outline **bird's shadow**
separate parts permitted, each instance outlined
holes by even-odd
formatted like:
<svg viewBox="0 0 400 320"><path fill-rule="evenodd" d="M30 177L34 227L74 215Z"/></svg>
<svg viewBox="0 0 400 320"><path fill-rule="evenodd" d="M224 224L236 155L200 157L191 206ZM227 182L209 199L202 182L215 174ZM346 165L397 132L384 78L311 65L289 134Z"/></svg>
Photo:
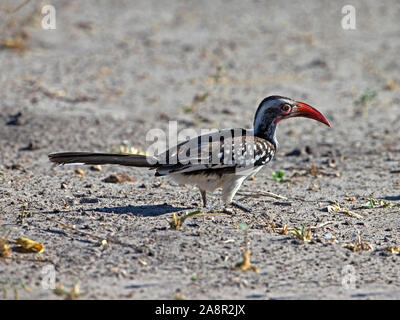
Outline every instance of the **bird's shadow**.
<svg viewBox="0 0 400 320"><path fill-rule="evenodd" d="M107 207L100 208L96 208L85 210L87 212L101 212L105 213L124 214L131 214L136 215L153 217L175 212L186 210L192 208L175 207L170 205L164 204L157 205L147 205L129 206Z"/></svg>
<svg viewBox="0 0 400 320"><path fill-rule="evenodd" d="M400 200L400 196L387 196L383 199L390 201L398 201Z"/></svg>
<svg viewBox="0 0 400 320"><path fill-rule="evenodd" d="M82 211L89 212L98 212L116 214L130 214L140 216L144 216L151 217L160 216L165 214L183 211L193 209L193 207L176 207L166 204L160 204L156 205L148 205L126 206L108 207L85 209ZM56 210L52 211L43 212L43 214L55 214L76 212L80 210L69 210L63 211Z"/></svg>
<svg viewBox="0 0 400 320"><path fill-rule="evenodd" d="M133 206L115 207L111 207L97 208L86 210L84 211L102 212L106 213L129 214L138 215L148 217L153 217L160 216L164 214L176 212L189 209L189 208L174 207L168 204L157 204L155 205L149 205Z"/></svg>

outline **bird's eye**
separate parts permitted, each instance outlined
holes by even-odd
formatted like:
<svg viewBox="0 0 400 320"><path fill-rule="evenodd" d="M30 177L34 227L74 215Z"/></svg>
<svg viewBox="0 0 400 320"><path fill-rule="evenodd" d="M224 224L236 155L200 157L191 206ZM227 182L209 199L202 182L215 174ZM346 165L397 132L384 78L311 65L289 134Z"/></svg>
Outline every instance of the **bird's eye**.
<svg viewBox="0 0 400 320"><path fill-rule="evenodd" d="M282 111L286 113L290 111L291 107L287 104L286 104L282 106L281 109Z"/></svg>

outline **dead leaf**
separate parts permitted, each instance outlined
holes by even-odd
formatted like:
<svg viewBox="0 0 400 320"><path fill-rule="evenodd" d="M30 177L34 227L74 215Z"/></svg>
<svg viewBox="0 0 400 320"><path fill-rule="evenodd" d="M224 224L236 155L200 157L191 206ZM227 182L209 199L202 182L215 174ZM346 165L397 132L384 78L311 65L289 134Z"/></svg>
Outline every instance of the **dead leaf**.
<svg viewBox="0 0 400 320"><path fill-rule="evenodd" d="M11 254L11 251L10 246L7 245L7 244L0 242L0 257L5 257Z"/></svg>
<svg viewBox="0 0 400 320"><path fill-rule="evenodd" d="M123 144L119 146L119 152L123 154L129 154L142 155L146 155L148 154L144 151L138 148L132 146L128 143L123 143Z"/></svg>
<svg viewBox="0 0 400 320"><path fill-rule="evenodd" d="M79 298L82 294L82 293L80 290L80 288L79 283L75 283L71 289L69 291L63 288L64 287L60 284L57 284L55 289L54 290L54 294L61 296L65 296L65 298L71 300L75 300Z"/></svg>
<svg viewBox="0 0 400 320"><path fill-rule="evenodd" d="M136 182L137 180L137 179L127 174L123 173L121 174L113 174L108 177L105 180L104 178L104 182L110 183L114 183L131 182Z"/></svg>
<svg viewBox="0 0 400 320"><path fill-rule="evenodd" d="M16 244L21 246L19 249L22 251L20 252L29 253L39 253L43 252L44 248L43 244L37 242L30 239L21 237L22 238L18 238L15 243Z"/></svg>
<svg viewBox="0 0 400 320"><path fill-rule="evenodd" d="M208 98L209 94L210 93L206 92L202 94L196 94L193 98L193 104L195 104L203 102Z"/></svg>
<svg viewBox="0 0 400 320"><path fill-rule="evenodd" d="M233 270L244 270L244 271L248 270L253 271L257 273L259 272L258 268L251 266L250 257L250 250L248 249L246 249L243 254L243 258L241 262L237 263L233 268Z"/></svg>
<svg viewBox="0 0 400 320"><path fill-rule="evenodd" d="M398 254L400 251L400 246L390 246L392 247L387 247L386 250L394 254Z"/></svg>
<svg viewBox="0 0 400 320"><path fill-rule="evenodd" d="M396 81L391 80L387 80L385 87L386 90L390 90L391 91L397 89L395 88L400 88L400 83Z"/></svg>
<svg viewBox="0 0 400 320"><path fill-rule="evenodd" d="M172 214L172 220L170 220L166 219L166 220L169 224L171 228L175 230L179 230L182 226L184 222L187 218L190 218L196 216L211 216L214 214L202 214L200 210L198 210L179 216L175 213Z"/></svg>
<svg viewBox="0 0 400 320"><path fill-rule="evenodd" d="M319 189L319 185L314 183L313 184L309 186L308 190L314 191L312 190L318 190Z"/></svg>
<svg viewBox="0 0 400 320"><path fill-rule="evenodd" d="M149 264L145 261L141 259L138 259L138 262L143 265L146 266Z"/></svg>
<svg viewBox="0 0 400 320"><path fill-rule="evenodd" d="M84 171L81 169L79 168L74 171L76 175L77 174L83 176L84 175Z"/></svg>
<svg viewBox="0 0 400 320"><path fill-rule="evenodd" d="M372 245L367 242L361 240L360 232L358 230L357 233L357 242L347 244L346 247L354 252L361 251L368 251L373 250Z"/></svg>
<svg viewBox="0 0 400 320"><path fill-rule="evenodd" d="M175 230L179 230L181 228L182 224L181 218L180 220L175 212L174 214L173 212L172 216L172 220L171 221L167 219L166 220L169 224L171 228Z"/></svg>
<svg viewBox="0 0 400 320"><path fill-rule="evenodd" d="M315 176L317 178L321 178L323 176L321 172L320 172L318 168L314 163L309 171L309 174Z"/></svg>
<svg viewBox="0 0 400 320"><path fill-rule="evenodd" d="M5 257L11 254L11 249L9 245L8 244L8 235L5 237L1 237L0 240L0 257Z"/></svg>
<svg viewBox="0 0 400 320"><path fill-rule="evenodd" d="M332 205L327 206L327 211L330 213L336 212L339 213L344 213L350 216L355 217L361 219L365 218L363 216L359 214L349 210L350 209L339 207L341 206L335 203Z"/></svg>
<svg viewBox="0 0 400 320"><path fill-rule="evenodd" d="M368 251L372 250L372 246L368 243L366 242L362 242L360 243L350 243L346 245L346 247L354 252L361 251Z"/></svg>
<svg viewBox="0 0 400 320"><path fill-rule="evenodd" d="M243 254L243 260L235 266L236 269L247 270L249 268L250 264L250 254L249 250L246 250Z"/></svg>
<svg viewBox="0 0 400 320"><path fill-rule="evenodd" d="M27 44L28 38L28 34L24 31L18 31L11 37L7 37L1 42L0 47L1 47L14 50L19 50L25 48Z"/></svg>
<svg viewBox="0 0 400 320"><path fill-rule="evenodd" d="M177 293L175 296L175 300L185 300L185 296L181 293Z"/></svg>

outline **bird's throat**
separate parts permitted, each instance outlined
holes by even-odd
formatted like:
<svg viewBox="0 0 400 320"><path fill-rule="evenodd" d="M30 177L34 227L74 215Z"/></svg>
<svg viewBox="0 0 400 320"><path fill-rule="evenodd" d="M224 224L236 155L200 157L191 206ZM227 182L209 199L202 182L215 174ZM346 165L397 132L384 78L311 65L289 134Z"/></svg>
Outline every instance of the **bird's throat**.
<svg viewBox="0 0 400 320"><path fill-rule="evenodd" d="M264 121L256 125L254 128L254 135L259 137L265 139L270 142L277 148L278 144L278 142L276 138L276 132L277 124L272 121Z"/></svg>

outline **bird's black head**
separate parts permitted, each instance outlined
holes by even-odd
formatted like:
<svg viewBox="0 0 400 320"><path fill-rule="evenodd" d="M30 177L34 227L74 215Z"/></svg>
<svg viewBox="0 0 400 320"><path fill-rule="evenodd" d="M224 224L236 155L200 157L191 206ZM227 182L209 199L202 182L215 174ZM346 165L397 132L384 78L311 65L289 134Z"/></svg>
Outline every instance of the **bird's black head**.
<svg viewBox="0 0 400 320"><path fill-rule="evenodd" d="M276 145L277 143L275 133L276 125L282 120L294 117L303 117L316 120L330 126L329 122L325 118L318 110L302 102L292 100L292 99L280 96L269 96L262 101L259 106L255 115L254 122L254 134L268 140Z"/></svg>

